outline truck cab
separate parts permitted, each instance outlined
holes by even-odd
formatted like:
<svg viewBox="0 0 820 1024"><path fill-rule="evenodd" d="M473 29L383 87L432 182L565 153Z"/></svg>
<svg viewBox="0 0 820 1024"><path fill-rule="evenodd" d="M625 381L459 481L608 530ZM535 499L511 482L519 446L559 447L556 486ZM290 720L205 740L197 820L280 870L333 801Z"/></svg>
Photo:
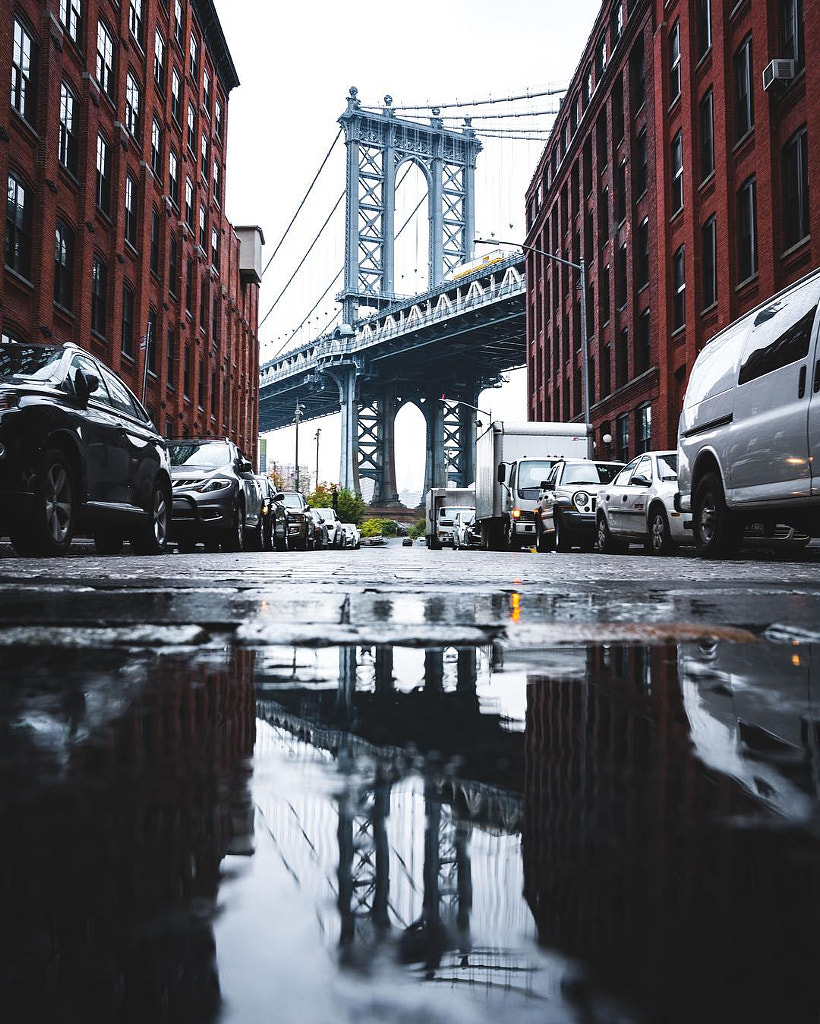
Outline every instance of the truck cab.
<svg viewBox="0 0 820 1024"><path fill-rule="evenodd" d="M539 497L541 482L546 479L555 463L560 460L560 456L553 457L522 458L510 463L498 463L498 481L502 486L502 508L506 519L505 540L507 548L511 549L523 546L530 546L536 543L536 529L535 512Z"/></svg>

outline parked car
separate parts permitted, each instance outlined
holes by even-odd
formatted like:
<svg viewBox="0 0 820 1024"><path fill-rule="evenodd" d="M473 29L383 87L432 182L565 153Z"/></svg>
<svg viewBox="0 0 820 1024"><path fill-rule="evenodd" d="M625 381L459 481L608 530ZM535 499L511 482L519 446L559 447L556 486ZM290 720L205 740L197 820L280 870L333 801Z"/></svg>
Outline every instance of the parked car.
<svg viewBox="0 0 820 1024"><path fill-rule="evenodd" d="M610 483L624 466L619 462L601 462L584 459L562 459L553 466L548 477L542 484L535 512L537 533L536 546L539 551L569 551L574 545L592 551L596 538L596 517L597 497L600 490Z"/></svg>
<svg viewBox="0 0 820 1024"><path fill-rule="evenodd" d="M677 545L691 543L691 530L686 530L684 516L674 508L674 497L677 490L677 453L673 451L642 453L619 472L611 483L600 489L597 502L597 547L602 553L624 553L631 542L641 542L649 553L659 555L671 553Z"/></svg>
<svg viewBox="0 0 820 1024"><path fill-rule="evenodd" d="M701 350L694 363L684 399L678 434L679 490L677 509L692 516L694 541L701 556L724 557L737 550L746 524L762 521L769 530L779 522L820 537L820 343L818 336L820 293L820 271L813 272L723 329Z"/></svg>
<svg viewBox="0 0 820 1024"><path fill-rule="evenodd" d="M273 550L282 551L287 550L288 536L287 516L284 503L277 495L276 490L270 478L261 474L257 479L261 497L261 511L263 526L262 532L263 548L267 551Z"/></svg>
<svg viewBox="0 0 820 1024"><path fill-rule="evenodd" d="M313 510L324 524L327 530L328 544L330 547L337 548L343 547L345 542L343 526L335 510L329 507L318 507Z"/></svg>
<svg viewBox="0 0 820 1024"><path fill-rule="evenodd" d="M481 547L481 536L480 527L476 522L476 514L475 509L466 509L459 512L455 519L453 534L453 550Z"/></svg>
<svg viewBox="0 0 820 1024"><path fill-rule="evenodd" d="M323 550L331 546L329 539L327 523L324 520L318 513L318 509L312 507L308 509L309 523L309 528L308 547L311 550Z"/></svg>
<svg viewBox="0 0 820 1024"><path fill-rule="evenodd" d="M226 551L241 551L247 548L260 549L262 544L261 496L251 464L233 442L224 438L187 438L168 441L173 489L173 511L170 531L180 551L191 551L200 540L209 548L220 546Z"/></svg>
<svg viewBox="0 0 820 1024"><path fill-rule="evenodd" d="M303 494L298 491L280 491L274 496L284 504L286 513L289 549L304 550L313 545L313 536L314 522L310 514L310 509Z"/></svg>
<svg viewBox="0 0 820 1024"><path fill-rule="evenodd" d="M100 554L118 552L126 538L139 554L158 554L165 550L168 529L171 491L168 457L164 442L141 403L105 364L76 346L9 343L0 344L0 524L20 555L61 555L67 553L75 532L91 531Z"/></svg>
<svg viewBox="0 0 820 1024"><path fill-rule="evenodd" d="M347 548L359 549L361 545L361 536L358 526L352 523L342 523L342 528L344 532L344 542L343 546Z"/></svg>

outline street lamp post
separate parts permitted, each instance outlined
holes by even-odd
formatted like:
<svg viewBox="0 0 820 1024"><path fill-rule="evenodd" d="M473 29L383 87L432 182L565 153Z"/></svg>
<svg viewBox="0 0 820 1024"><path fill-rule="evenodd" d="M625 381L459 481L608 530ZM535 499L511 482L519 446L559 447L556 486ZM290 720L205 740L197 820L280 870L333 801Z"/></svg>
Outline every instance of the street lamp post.
<svg viewBox="0 0 820 1024"><path fill-rule="evenodd" d="M584 420L587 435L588 457L593 457L593 441L591 435L590 404L589 399L589 370L587 320L587 276L586 263L583 256L577 264L555 254L516 242L493 239L474 239L475 244L511 246L542 256L575 270L580 273L581 298L580 302L581 308L580 313L582 340L582 376Z"/></svg>
<svg viewBox="0 0 820 1024"><path fill-rule="evenodd" d="M316 447L316 487L318 490L319 482L319 444L320 440L321 428L317 428L315 435Z"/></svg>
<svg viewBox="0 0 820 1024"><path fill-rule="evenodd" d="M300 488L299 448L299 426L305 406L297 400L295 408L294 421L296 429L295 440L295 490L299 492Z"/></svg>

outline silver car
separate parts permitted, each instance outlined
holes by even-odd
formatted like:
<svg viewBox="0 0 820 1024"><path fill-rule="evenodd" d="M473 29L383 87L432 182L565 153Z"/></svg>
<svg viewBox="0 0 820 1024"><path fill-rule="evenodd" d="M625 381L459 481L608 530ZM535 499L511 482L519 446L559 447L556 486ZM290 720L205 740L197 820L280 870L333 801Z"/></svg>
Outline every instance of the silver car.
<svg viewBox="0 0 820 1024"><path fill-rule="evenodd" d="M481 547L481 540L480 529L476 527L475 516L475 509L465 509L456 514L453 535L453 546L454 550L477 548Z"/></svg>
<svg viewBox="0 0 820 1024"><path fill-rule="evenodd" d="M644 544L648 553L659 555L671 553L678 544L692 543L690 516L685 517L674 509L674 496L677 490L677 453L673 451L661 451L641 454L620 471L611 483L599 492L597 512L597 548L604 553L624 553L632 541Z"/></svg>

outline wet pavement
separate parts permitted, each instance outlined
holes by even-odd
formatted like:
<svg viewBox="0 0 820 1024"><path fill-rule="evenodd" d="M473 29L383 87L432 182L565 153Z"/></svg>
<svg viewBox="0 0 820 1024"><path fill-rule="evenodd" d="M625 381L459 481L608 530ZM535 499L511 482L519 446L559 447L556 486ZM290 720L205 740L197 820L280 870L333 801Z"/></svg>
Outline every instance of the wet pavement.
<svg viewBox="0 0 820 1024"><path fill-rule="evenodd" d="M392 547L354 552L98 559L86 551L54 563L0 558L0 1022L413 1022L816 1022L820 1013L820 816L820 708L820 566L813 560L749 559L724 564L677 559L441 553Z"/></svg>

